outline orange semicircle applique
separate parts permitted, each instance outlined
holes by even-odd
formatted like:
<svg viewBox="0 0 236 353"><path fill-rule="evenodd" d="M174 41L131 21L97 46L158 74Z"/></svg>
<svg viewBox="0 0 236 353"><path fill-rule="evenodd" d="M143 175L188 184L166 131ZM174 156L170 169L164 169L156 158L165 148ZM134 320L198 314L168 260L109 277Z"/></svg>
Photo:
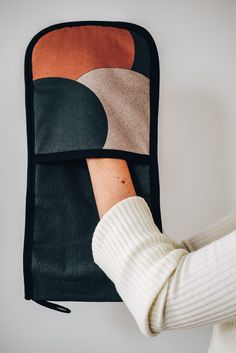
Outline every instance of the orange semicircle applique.
<svg viewBox="0 0 236 353"><path fill-rule="evenodd" d="M134 60L135 52L135 46L133 38L129 30L107 26L103 26L83 25L84 26L66 27L49 32L42 36L35 45L32 54L32 62L33 80L48 77L58 77L76 80L88 71L98 68L107 67L131 69Z"/></svg>

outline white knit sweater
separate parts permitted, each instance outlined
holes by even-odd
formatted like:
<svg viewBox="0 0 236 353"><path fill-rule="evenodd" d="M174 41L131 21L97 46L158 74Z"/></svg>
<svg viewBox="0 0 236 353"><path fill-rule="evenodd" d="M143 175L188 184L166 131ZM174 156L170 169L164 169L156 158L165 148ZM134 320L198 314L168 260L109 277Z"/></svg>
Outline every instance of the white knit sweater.
<svg viewBox="0 0 236 353"><path fill-rule="evenodd" d="M165 234L161 233L155 224L149 207L144 198L137 196L132 196L118 202L105 213L98 223L93 234L92 245L93 258L95 262L115 284L117 291L133 316L141 332L149 338L158 335L161 331L166 330L194 327L210 324L215 324L208 353L236 353L236 312L236 214L232 214L210 227L200 234L191 237L178 244Z"/></svg>

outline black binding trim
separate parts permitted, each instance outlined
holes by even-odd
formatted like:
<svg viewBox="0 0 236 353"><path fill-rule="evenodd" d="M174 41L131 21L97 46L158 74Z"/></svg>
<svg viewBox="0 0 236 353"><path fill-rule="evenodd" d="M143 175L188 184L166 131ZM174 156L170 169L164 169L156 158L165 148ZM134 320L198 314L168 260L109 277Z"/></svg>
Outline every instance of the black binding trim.
<svg viewBox="0 0 236 353"><path fill-rule="evenodd" d="M48 27L42 30L35 35L30 42L26 50L24 67L25 87L25 97L27 132L28 164L27 167L27 187L25 211L25 228L23 258L23 265L25 292L25 299L29 300L33 298L33 282L31 265L32 263L32 245L34 228L35 200L35 164L41 162L59 161L71 159L84 158L89 156L96 157L110 157L127 159L131 159L138 162L146 162L150 163L150 185L151 191L150 199L152 212L155 223L159 225L160 232L162 229L161 214L159 210L160 198L159 171L157 157L157 151L158 141L157 128L159 100L159 84L160 80L154 79L159 77L159 60L157 48L153 38L149 32L143 27L133 23L118 21L82 21L59 23ZM57 153L39 154L35 155L34 142L35 136L34 127L33 96L32 73L32 52L35 45L40 38L45 34L51 31L65 27L81 26L83 25L95 25L110 26L127 29L142 35L148 41L150 52L150 133L149 139L150 141L150 155L144 155L126 151L108 150L73 151ZM70 312L70 310L59 305L42 300L36 301L37 303L50 308L64 312Z"/></svg>
<svg viewBox="0 0 236 353"><path fill-rule="evenodd" d="M74 160L94 157L101 158L105 157L107 158L111 157L112 158L122 159L135 160L141 162L147 163L151 161L150 155L140 154L132 152L125 151L112 149L102 149L98 150L94 149L86 149L88 150L83 150L69 151L52 153L36 154L35 157L35 162L38 163L57 162Z"/></svg>

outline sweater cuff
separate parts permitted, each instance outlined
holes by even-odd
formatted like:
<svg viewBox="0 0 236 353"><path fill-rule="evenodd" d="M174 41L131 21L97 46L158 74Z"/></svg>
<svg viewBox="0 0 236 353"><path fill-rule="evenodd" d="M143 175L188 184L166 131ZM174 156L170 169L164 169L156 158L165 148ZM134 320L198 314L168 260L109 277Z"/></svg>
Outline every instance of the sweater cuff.
<svg viewBox="0 0 236 353"><path fill-rule="evenodd" d="M117 291L136 321L139 328L144 335L149 336L156 336L159 332L152 332L150 325L150 312L153 302L158 300L158 322L157 324L161 331L165 301L168 288L168 282L172 273L174 272L181 258L189 252L186 249L178 248L176 243L171 239L160 232L153 219L151 211L145 199L139 196L132 196L118 202L109 209L103 216L98 223L95 229L92 240L92 250L94 261L105 273L113 282Z"/></svg>

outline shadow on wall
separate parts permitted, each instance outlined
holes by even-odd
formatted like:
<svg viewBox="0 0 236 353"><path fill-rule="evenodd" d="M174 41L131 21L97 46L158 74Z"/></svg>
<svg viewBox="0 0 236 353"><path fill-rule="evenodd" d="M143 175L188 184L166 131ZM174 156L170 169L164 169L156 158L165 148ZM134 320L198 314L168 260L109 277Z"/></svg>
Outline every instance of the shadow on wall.
<svg viewBox="0 0 236 353"><path fill-rule="evenodd" d="M189 90L183 91L173 91L165 96L160 97L159 122L159 157L161 192L161 202L164 231L172 235L175 240L181 240L185 236L200 230L231 211L229 207L230 189L228 185L229 166L227 144L227 134L224 117L224 111L218 99L206 92Z"/></svg>

